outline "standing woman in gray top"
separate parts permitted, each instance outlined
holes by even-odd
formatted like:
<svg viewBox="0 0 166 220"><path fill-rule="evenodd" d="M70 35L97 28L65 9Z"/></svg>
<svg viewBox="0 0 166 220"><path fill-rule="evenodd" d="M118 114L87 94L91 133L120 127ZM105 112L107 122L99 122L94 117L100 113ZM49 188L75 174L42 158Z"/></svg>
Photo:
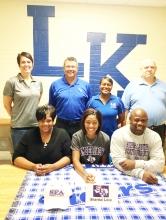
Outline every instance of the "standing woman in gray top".
<svg viewBox="0 0 166 220"><path fill-rule="evenodd" d="M3 93L3 100L4 106L7 112L11 118L11 133L13 144L14 149L15 149L20 139L25 132L29 129L38 126L37 121L35 115L38 105L42 95L43 89L42 82L32 77L31 72L33 68L33 58L28 52L23 52L17 56L17 62L20 69L20 73L16 76L11 78L6 82Z"/></svg>

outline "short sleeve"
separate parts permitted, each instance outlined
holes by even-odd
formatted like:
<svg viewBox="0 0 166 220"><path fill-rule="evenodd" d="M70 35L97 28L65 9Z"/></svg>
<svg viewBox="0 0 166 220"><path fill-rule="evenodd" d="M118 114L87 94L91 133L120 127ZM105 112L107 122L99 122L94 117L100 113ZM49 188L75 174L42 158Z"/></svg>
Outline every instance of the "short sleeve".
<svg viewBox="0 0 166 220"><path fill-rule="evenodd" d="M9 79L5 84L5 86L3 92L4 97L5 96L9 96L14 97L14 82L13 84L12 79Z"/></svg>
<svg viewBox="0 0 166 220"><path fill-rule="evenodd" d="M79 140L77 133L75 133L75 135L74 133L72 137L71 148L72 150L76 150L80 151L80 147Z"/></svg>

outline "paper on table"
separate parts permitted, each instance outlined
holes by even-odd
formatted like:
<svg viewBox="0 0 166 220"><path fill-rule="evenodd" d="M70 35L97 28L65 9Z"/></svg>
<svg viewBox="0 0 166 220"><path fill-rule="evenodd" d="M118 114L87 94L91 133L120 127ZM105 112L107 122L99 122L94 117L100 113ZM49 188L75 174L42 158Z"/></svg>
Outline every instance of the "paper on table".
<svg viewBox="0 0 166 220"><path fill-rule="evenodd" d="M86 206L94 206L113 207L117 207L118 205L118 189L117 185L113 184L101 184L95 183L97 184L86 184Z"/></svg>
<svg viewBox="0 0 166 220"><path fill-rule="evenodd" d="M84 186L85 184L85 182L83 178L74 170L72 170L73 172L73 177L75 180L75 184L80 186ZM100 182L101 180L99 179L101 179L97 172L97 170L96 170L92 168L93 169L89 168L84 170L88 173L90 173L94 174L95 178L95 182Z"/></svg>

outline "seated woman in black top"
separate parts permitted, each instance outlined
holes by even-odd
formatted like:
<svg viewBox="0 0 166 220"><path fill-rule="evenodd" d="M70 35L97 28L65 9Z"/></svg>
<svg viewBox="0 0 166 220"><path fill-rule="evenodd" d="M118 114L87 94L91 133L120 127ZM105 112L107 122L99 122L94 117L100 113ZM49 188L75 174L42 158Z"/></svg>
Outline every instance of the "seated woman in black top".
<svg viewBox="0 0 166 220"><path fill-rule="evenodd" d="M21 167L25 169L33 170L39 175L44 175L58 169L70 164L71 160L71 152L70 145L71 147L71 142L70 138L68 134L64 129L53 127L56 114L54 107L47 105L43 105L45 106L38 107L36 111L36 116L38 123L38 127L29 130L24 134L19 143L13 155L13 161L14 165Z"/></svg>

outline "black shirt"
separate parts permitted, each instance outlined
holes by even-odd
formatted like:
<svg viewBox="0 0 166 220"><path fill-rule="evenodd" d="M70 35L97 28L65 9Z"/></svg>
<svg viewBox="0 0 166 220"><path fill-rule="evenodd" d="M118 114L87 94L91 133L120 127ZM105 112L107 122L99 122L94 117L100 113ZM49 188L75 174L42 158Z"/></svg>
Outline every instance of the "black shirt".
<svg viewBox="0 0 166 220"><path fill-rule="evenodd" d="M37 126L36 128L28 130L23 136L19 142L19 143L13 155L12 161L14 162L14 160L18 157L23 157L32 162L36 164L52 164L60 160L62 157L67 156L71 161L71 150L70 148L71 144L71 140L68 134L64 129L55 127L54 126L50 140L47 144L48 145L44 147L44 143L42 141L39 128Z"/></svg>

